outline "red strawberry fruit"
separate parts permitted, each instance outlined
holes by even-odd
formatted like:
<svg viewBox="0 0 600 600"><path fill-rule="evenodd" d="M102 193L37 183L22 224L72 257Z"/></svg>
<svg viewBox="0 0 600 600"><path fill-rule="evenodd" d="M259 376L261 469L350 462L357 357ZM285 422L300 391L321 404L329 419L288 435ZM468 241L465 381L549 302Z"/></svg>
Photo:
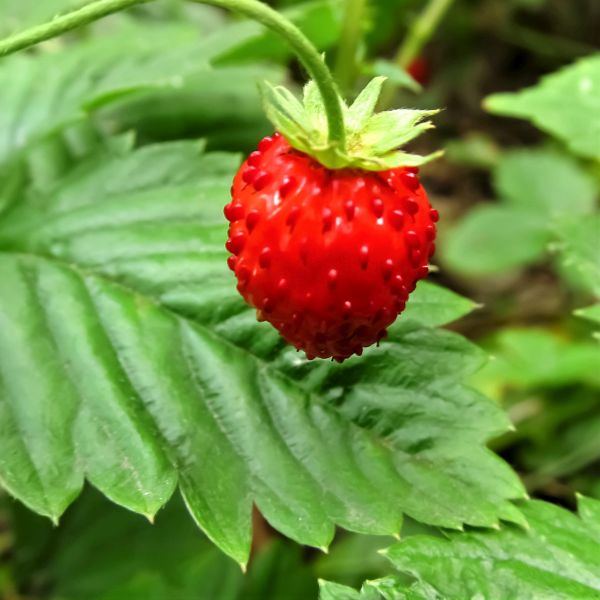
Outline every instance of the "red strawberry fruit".
<svg viewBox="0 0 600 600"><path fill-rule="evenodd" d="M318 131L306 131L319 120L319 102L314 90L307 86L304 105L278 88L270 88L272 102L268 111L280 132L264 139L241 167L234 179L231 202L224 209L230 224L227 248L231 254L228 263L238 279L238 289L247 303L257 309L259 319L269 321L290 344L305 351L308 358L321 357L342 360L381 340L405 305L418 280L428 275L428 258L433 254L438 214L430 205L418 178L418 165L430 159L398 152L396 140L414 137L430 124L420 122L429 111L393 111L373 116L373 109L383 80L377 77L345 113L353 153L342 154L321 149ZM304 123L294 128L280 113L290 113L289 101ZM399 112L381 128L374 127L371 119ZM389 128L402 121L391 134ZM366 141L370 147L359 146Z"/></svg>

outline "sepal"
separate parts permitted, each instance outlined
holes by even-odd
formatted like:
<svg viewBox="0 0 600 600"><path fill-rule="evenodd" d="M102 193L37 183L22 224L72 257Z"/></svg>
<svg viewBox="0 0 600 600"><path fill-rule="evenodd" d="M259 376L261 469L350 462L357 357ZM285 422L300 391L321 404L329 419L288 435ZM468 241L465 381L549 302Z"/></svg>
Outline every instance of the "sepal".
<svg viewBox="0 0 600 600"><path fill-rule="evenodd" d="M434 126L428 118L436 114L439 110L421 110L401 109L375 113L376 106L386 77L375 77L363 90L349 108L341 99L346 132L346 143L344 148L329 142L326 113L316 84L311 81L304 88L302 102L283 86L274 86L268 83L260 86L267 116L276 128L288 141L292 147L311 156L329 169L352 168L375 171L406 166L420 166L440 156L442 152L436 152L426 156L415 155L399 150L402 146Z"/></svg>

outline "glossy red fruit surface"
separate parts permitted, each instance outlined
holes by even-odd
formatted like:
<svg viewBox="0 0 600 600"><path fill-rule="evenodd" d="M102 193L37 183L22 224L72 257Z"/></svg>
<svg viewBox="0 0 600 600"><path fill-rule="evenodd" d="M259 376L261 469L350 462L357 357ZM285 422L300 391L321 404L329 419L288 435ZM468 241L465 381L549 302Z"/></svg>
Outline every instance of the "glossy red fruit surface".
<svg viewBox="0 0 600 600"><path fill-rule="evenodd" d="M379 172L350 169L328 170L306 155L291 148L282 136L276 134L271 138L265 138L242 166L234 179L231 202L223 210L230 223L227 248L231 253L228 263L238 279L238 289L248 304L258 309L258 318L269 321L290 344L305 351L308 357L344 359L379 341L402 310L418 279L427 276L429 256L433 253L438 215L431 207L414 168L401 168Z"/></svg>

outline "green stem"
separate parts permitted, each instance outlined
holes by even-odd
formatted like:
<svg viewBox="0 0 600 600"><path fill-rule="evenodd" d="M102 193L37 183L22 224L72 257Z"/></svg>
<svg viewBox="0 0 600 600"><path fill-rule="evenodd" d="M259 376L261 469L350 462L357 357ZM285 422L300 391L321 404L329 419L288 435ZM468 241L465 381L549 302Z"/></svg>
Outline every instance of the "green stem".
<svg viewBox="0 0 600 600"><path fill-rule="evenodd" d="M220 7L241 13L259 22L285 39L296 54L316 84L322 96L328 123L329 142L344 150L345 144L345 128L341 100L331 73L317 51L312 44L297 27L275 10L257 0L191 0L196 2ZM82 8L58 17L47 23L29 29L0 41L0 56L4 56L35 45L41 42L58 36L76 28L135 5L146 3L152 0L98 0Z"/></svg>
<svg viewBox="0 0 600 600"><path fill-rule="evenodd" d="M346 5L342 30L340 39L336 55L336 61L334 70L338 84L343 92L346 93L351 89L354 83L356 75L357 53L362 34L362 28L363 20L366 4L366 0L346 0Z"/></svg>
<svg viewBox="0 0 600 600"><path fill-rule="evenodd" d="M443 17L452 4L453 0L429 0L428 4L411 27L403 43L396 54L395 61L401 68L406 68L421 52L423 48L431 38L438 27ZM388 83L382 94L380 102L382 106L387 106L393 98L394 90L392 85Z"/></svg>
<svg viewBox="0 0 600 600"><path fill-rule="evenodd" d="M28 29L0 41L0 57L5 56L30 47L97 20L135 5L148 2L151 0L99 0L57 18L49 22Z"/></svg>

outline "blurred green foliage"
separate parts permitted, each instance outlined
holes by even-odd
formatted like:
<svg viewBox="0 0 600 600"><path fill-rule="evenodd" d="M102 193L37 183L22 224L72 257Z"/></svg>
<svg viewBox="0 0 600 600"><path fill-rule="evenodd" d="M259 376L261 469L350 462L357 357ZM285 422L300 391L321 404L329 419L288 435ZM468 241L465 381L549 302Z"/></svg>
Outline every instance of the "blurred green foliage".
<svg viewBox="0 0 600 600"><path fill-rule="evenodd" d="M112 263L109 255L125 247L115 238L93 238L102 217L91 200L137 185L146 190L143 170L125 171L130 150L159 142L177 142L157 149L173 158L137 163L159 182L145 208L179 202L193 179L193 166L210 174L198 189L215 203L226 195L226 181L240 160L271 127L264 117L255 83L263 79L303 84L304 75L284 44L254 24L212 8L171 0L161 0L84 28L0 63L0 213L4 218L3 243L44 254L67 253L70 261L125 277L172 309L209 327L212 332L289 377L298 388L316 390L350 424L374 434L403 461L400 471L427 492L413 501L426 522L445 501L450 518L464 510L497 519L489 507L505 499L493 486L515 487L501 462L478 443L493 434L492 447L517 470L530 494L573 509L575 491L600 498L600 224L600 58L597 35L600 12L596 0L456 0L422 51L432 76L421 89L393 59L424 6L421 0L367 0L355 72L355 90L372 74L383 73L395 82L394 106L444 107L435 133L420 143L423 153L444 145L448 157L424 170L423 179L442 215L437 279L448 287L421 284L385 350L340 367L311 366L284 350L277 336L221 293L228 288L208 259L192 266L206 278L174 287L168 274L189 273L191 263L169 263L160 253L142 256L173 233L162 221L129 264ZM393 569L378 551L393 544L393 538L338 531L328 555L289 542L258 517L254 522L258 532L247 575L199 532L178 496L156 515L156 525L114 506L90 487L67 511L57 527L0 493L0 596L9 600L158 600L219 599L301 600L317 597L317 577L357 587L367 579L386 577ZM482 598L524 597L546 584L520 563L515 581L495 576L493 557L510 549L542 560L538 534L569 562L565 596L587 598L578 574L585 571L596 592L599 578L596 549L586 530L597 530L597 504L584 498L579 508L582 519L547 503L524 505L531 532L504 525L501 532L451 533L406 519L394 562L403 573L364 586L363 593L328 585L322 599L459 598L467 588ZM278 0L269 3L287 14L334 63L345 2L333 0ZM0 0L0 36L82 4L74 0ZM461 337L429 329L463 318L451 327L476 341L492 359L477 373L484 355ZM71 221L57 210L92 202L87 221ZM396 507L407 500L370 484L368 499L383 497ZM459 553L478 556L465 580ZM200 138L214 154L202 155L184 140ZM217 256L222 240L216 233L202 242ZM115 199L114 218L132 219L129 209ZM505 433L499 407L505 408L516 430ZM565 526L561 540L538 515ZM174 483L164 478L152 491L157 497ZM463 386L468 380L497 404ZM131 249L142 237L137 230L129 230ZM171 180L167 173L174 162L183 169ZM484 559L475 552L484 545L489 549ZM419 473L420 460L434 467ZM550 569L566 572L565 560ZM287 531L302 530L297 518ZM114 189L105 181L116 172ZM332 481L346 473L332 469ZM283 477L281 490L294 483Z"/></svg>

